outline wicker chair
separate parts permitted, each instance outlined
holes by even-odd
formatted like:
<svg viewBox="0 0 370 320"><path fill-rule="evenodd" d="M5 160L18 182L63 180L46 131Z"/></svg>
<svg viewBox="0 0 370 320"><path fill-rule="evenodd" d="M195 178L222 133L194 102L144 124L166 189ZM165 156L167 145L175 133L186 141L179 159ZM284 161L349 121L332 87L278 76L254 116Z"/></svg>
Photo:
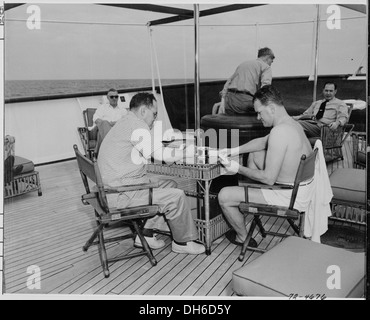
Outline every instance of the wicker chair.
<svg viewBox="0 0 370 320"><path fill-rule="evenodd" d="M18 156L16 156L14 151L15 147L15 139L13 136L7 135L4 140L4 199L10 198L34 191L38 191L38 196L42 196L41 184L38 172L34 170L34 164L31 160Z"/></svg>
<svg viewBox="0 0 370 320"><path fill-rule="evenodd" d="M353 132L351 133L353 148L353 167L362 169L366 168L366 132Z"/></svg>
<svg viewBox="0 0 370 320"><path fill-rule="evenodd" d="M342 148L346 140L350 135L355 125L348 123L343 126L339 126L336 130L332 130L325 124L321 129L321 133L320 137L309 138L311 144L313 147L317 139L321 139L323 147L326 162L329 162L337 160L344 160ZM352 104L348 104L348 116L349 114L348 121L349 121L352 112L353 106Z"/></svg>

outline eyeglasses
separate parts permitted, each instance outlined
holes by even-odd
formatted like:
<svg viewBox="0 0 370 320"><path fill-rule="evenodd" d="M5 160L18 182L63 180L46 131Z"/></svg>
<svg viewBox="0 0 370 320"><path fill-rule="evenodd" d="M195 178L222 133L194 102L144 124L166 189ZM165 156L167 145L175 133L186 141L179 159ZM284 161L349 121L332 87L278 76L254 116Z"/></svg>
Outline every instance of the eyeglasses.
<svg viewBox="0 0 370 320"><path fill-rule="evenodd" d="M108 96L109 98L114 99L118 99L119 96L117 95L115 96Z"/></svg>

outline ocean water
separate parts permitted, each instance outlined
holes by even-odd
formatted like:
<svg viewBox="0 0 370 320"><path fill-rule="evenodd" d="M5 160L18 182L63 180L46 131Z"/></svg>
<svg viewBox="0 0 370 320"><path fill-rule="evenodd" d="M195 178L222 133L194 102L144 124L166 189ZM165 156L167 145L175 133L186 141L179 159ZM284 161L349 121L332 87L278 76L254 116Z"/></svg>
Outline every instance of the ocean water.
<svg viewBox="0 0 370 320"><path fill-rule="evenodd" d="M74 94L92 92L107 91L111 88L116 88L117 90L130 88L143 87L151 87L152 83L151 79L101 79L97 80L9 80L5 81L5 99L31 97L35 97L64 94ZM163 79L161 81L162 85L189 82L193 82L193 80L175 79ZM154 84L158 85L158 81Z"/></svg>

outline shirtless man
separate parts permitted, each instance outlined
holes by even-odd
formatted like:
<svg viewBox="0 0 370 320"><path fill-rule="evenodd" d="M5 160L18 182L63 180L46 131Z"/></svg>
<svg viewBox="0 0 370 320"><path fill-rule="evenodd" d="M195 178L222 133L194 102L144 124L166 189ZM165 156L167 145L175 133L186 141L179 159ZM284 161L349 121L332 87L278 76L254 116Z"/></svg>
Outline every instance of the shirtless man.
<svg viewBox="0 0 370 320"><path fill-rule="evenodd" d="M257 117L265 127L272 127L270 134L264 137L252 140L241 146L227 150L230 156L246 153L249 153L247 167L240 166L236 161L221 160L226 168L263 184L272 185L277 182L293 184L302 153L307 155L312 152L311 146L301 126L288 115L279 92L273 86L269 85L257 90L253 102ZM238 209L239 204L245 200L244 187L226 187L221 190L218 197L219 203L227 219L235 231L227 238L235 244L242 245L247 235L243 216ZM288 206L292 190L266 190L249 188L248 194L250 202ZM299 189L295 206L298 209L307 207L308 195L313 184L308 184ZM256 245L253 238L249 245Z"/></svg>

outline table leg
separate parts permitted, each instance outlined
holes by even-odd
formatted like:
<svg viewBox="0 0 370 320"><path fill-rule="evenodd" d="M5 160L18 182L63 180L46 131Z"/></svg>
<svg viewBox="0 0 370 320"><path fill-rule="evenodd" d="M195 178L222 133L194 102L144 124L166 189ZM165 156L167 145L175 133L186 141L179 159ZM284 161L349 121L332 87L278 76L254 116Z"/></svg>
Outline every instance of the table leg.
<svg viewBox="0 0 370 320"><path fill-rule="evenodd" d="M205 181L204 200L205 221L205 239L206 245L205 243L206 250L206 254L209 255L211 254L211 248L212 242L211 244L210 224L210 201L209 197L210 181Z"/></svg>

